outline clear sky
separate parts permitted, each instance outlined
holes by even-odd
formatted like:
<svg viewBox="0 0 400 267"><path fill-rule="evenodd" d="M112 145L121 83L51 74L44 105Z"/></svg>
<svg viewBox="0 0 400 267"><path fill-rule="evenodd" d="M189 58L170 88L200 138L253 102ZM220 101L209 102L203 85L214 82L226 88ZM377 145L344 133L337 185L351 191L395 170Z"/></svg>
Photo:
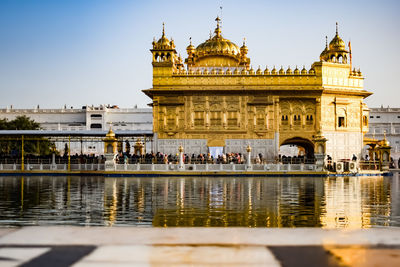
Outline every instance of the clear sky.
<svg viewBox="0 0 400 267"><path fill-rule="evenodd" d="M353 55L353 65L361 70L365 76L365 89L375 93L365 100L370 107L387 105L400 107L398 81L400 57L399 49L400 37L400 0L359 0L313 1L309 0L263 1L249 0L233 1L145 1L123 0L0 0L0 108L12 105L16 108L33 108L38 104L44 108L60 108L64 105L78 107L87 104L116 104L122 107L145 106L151 100L140 91L152 87L152 73L150 48L153 37L160 38L163 21L166 25L166 35L174 39L178 51L185 58L190 36L195 46L206 40L215 26L215 16L221 15L220 6L222 6L222 35L240 46L245 36L253 68L278 66L291 67L306 65L308 69L313 62L319 60L319 56L325 45L325 34L331 41L335 32L335 22L339 22L339 33L346 43L351 39Z"/></svg>

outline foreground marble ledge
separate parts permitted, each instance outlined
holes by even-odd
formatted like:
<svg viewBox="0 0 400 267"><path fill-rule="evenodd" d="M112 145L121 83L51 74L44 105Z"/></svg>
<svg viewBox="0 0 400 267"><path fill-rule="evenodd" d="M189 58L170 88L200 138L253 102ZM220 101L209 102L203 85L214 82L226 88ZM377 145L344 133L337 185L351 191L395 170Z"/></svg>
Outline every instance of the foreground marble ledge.
<svg viewBox="0 0 400 267"><path fill-rule="evenodd" d="M150 228L128 227L79 227L65 226L63 227L46 227L0 228L0 266L64 266L84 267L121 266L143 266L164 267L237 266L305 267L318 266L336 267L341 266L400 266L400 228L380 228L360 230L325 230L317 228Z"/></svg>
<svg viewBox="0 0 400 267"><path fill-rule="evenodd" d="M318 228L202 228L150 228L128 227L76 227L72 226L52 227L26 227L0 232L0 244L49 245L170 245L260 245L264 246L329 245L339 244L344 245L400 245L400 228L379 228L352 230L326 230Z"/></svg>

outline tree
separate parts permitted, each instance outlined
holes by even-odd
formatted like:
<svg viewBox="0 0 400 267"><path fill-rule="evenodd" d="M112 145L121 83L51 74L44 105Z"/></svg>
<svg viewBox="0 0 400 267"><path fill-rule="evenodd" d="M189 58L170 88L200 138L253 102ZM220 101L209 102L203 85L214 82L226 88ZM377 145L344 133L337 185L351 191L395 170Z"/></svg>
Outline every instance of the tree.
<svg viewBox="0 0 400 267"><path fill-rule="evenodd" d="M17 116L14 120L8 121L8 119L0 119L0 130L40 130L40 124L26 116ZM39 138L32 140L27 139L24 143L24 152L29 153L40 155L47 155L53 152L51 148L53 144L49 140L45 138ZM0 145L1 149L0 150L1 153L9 154L10 152L13 154L21 154L21 145L20 141L2 141Z"/></svg>
<svg viewBox="0 0 400 267"><path fill-rule="evenodd" d="M14 120L8 121L8 119L1 119L0 122L0 130L39 130L41 125L28 117L24 115L25 116L17 116Z"/></svg>

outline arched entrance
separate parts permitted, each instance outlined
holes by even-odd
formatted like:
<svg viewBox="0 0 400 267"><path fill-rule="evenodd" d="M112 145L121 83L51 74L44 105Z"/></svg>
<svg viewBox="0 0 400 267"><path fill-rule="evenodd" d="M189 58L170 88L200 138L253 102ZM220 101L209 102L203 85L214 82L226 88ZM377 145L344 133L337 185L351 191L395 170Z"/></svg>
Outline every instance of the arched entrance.
<svg viewBox="0 0 400 267"><path fill-rule="evenodd" d="M310 140L299 137L295 137L286 140L281 143L280 147L287 146L297 146L299 153L299 155L303 154L306 158L310 159L314 158L314 145Z"/></svg>

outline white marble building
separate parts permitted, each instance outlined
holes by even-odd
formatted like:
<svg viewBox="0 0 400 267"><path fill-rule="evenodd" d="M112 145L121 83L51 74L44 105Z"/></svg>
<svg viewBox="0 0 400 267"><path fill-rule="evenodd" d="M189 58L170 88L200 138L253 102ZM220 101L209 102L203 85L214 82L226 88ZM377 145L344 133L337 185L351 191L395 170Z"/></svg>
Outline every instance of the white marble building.
<svg viewBox="0 0 400 267"><path fill-rule="evenodd" d="M42 130L55 131L78 131L82 132L99 131L107 131L111 126L114 131L126 131L145 130L152 131L152 108L121 108L114 106L101 105L99 106L84 106L80 109L75 109L66 107L59 109L42 109L38 107L31 109L15 109L8 107L4 109L0 109L0 119L5 119L12 120L19 116L27 116L40 124ZM85 154L103 154L103 143L96 143L86 142L82 144L82 152ZM71 143L71 154L81 153L81 143ZM63 150L65 143L56 144L58 150Z"/></svg>
<svg viewBox="0 0 400 267"><path fill-rule="evenodd" d="M383 106L379 108L370 108L369 127L369 131L366 135L366 137L374 138L379 139L383 139L385 131L386 133L386 137L392 147L391 154L396 163L400 156L400 108L394 108L388 107L384 108ZM367 153L364 149L364 155Z"/></svg>

